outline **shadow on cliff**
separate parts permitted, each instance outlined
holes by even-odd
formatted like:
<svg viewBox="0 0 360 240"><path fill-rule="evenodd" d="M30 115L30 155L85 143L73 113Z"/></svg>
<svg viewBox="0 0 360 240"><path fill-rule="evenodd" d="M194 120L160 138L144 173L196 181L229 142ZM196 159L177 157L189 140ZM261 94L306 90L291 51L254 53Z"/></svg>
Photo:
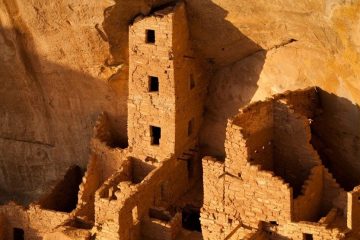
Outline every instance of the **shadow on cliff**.
<svg viewBox="0 0 360 240"><path fill-rule="evenodd" d="M208 63L208 73L209 82L208 93L205 110L205 117L200 136L200 144L203 155L210 155L223 159L225 155L224 144L227 120L233 116L238 112L239 108L249 103L258 88L257 83L265 61L266 53L261 47L242 33L239 29L226 19L229 12L217 5L212 0L199 0L195 1L187 1L188 17L192 39L195 49Z"/></svg>
<svg viewBox="0 0 360 240"><path fill-rule="evenodd" d="M326 168L328 168L336 180L345 191L352 191L354 187L360 185L360 109L359 105L353 103L347 99L319 89L320 109L316 114L311 125L312 138L311 141L312 144L319 154L322 161Z"/></svg>
<svg viewBox="0 0 360 240"><path fill-rule="evenodd" d="M79 165L85 169L89 156L89 143L97 116L103 111L107 111L117 132L118 143L127 142L126 129L126 103L127 95L120 96L114 92L106 81L77 70L72 69L72 67L52 62L37 53L31 36L21 29L4 29L0 30L1 49L0 68L0 196L0 202L15 200L21 204L27 204L37 199L64 175L70 165Z"/></svg>

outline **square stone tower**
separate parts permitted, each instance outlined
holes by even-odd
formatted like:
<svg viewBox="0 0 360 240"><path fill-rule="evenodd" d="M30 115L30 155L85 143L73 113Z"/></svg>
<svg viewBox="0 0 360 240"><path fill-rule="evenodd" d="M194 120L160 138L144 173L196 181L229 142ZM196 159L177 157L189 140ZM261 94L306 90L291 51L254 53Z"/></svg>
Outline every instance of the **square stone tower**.
<svg viewBox="0 0 360 240"><path fill-rule="evenodd" d="M184 3L179 3L175 6L168 7L147 17L138 17L130 27L129 32L129 87L128 110L128 126L129 146L132 150L134 156L142 159L146 157L156 158L160 161L173 156L177 157L197 143L198 132L202 119L204 98L206 94L206 82L201 73L199 65L190 47L189 36Z"/></svg>

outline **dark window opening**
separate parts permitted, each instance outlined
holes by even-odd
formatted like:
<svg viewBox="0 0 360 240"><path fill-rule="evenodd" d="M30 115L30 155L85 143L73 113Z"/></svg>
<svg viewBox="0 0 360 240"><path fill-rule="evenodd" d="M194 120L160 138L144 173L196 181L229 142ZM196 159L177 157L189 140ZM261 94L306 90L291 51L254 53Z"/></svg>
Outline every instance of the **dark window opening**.
<svg viewBox="0 0 360 240"><path fill-rule="evenodd" d="M270 224L277 226L278 226L278 223L275 221L270 221Z"/></svg>
<svg viewBox="0 0 360 240"><path fill-rule="evenodd" d="M358 196L358 200L360 203L360 196Z"/></svg>
<svg viewBox="0 0 360 240"><path fill-rule="evenodd" d="M201 232L200 215L200 210L192 207L186 206L182 211L182 226L183 228L188 230L193 231Z"/></svg>
<svg viewBox="0 0 360 240"><path fill-rule="evenodd" d="M189 85L190 89L193 89L195 86L195 80L193 74L190 74Z"/></svg>
<svg viewBox="0 0 360 240"><path fill-rule="evenodd" d="M22 240L26 239L24 237L24 230L20 228L14 228L13 231L13 239L16 240Z"/></svg>
<svg viewBox="0 0 360 240"><path fill-rule="evenodd" d="M303 240L313 240L313 235L312 234L304 233L303 236Z"/></svg>
<svg viewBox="0 0 360 240"><path fill-rule="evenodd" d="M191 119L188 123L188 136L190 136L191 135L193 131L194 119Z"/></svg>
<svg viewBox="0 0 360 240"><path fill-rule="evenodd" d="M155 43L155 30L148 29L147 31L146 29L146 43Z"/></svg>
<svg viewBox="0 0 360 240"><path fill-rule="evenodd" d="M160 143L161 133L161 129L160 127L150 126L151 136L151 144L154 145L159 145Z"/></svg>
<svg viewBox="0 0 360 240"><path fill-rule="evenodd" d="M150 76L149 77L149 92L158 92L159 90L159 81L158 77Z"/></svg>

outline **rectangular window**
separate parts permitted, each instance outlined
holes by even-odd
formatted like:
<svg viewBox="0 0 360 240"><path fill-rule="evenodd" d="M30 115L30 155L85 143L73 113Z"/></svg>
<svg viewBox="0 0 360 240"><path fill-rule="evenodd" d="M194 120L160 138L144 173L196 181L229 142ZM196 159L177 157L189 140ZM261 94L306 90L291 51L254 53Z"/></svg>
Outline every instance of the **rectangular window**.
<svg viewBox="0 0 360 240"><path fill-rule="evenodd" d="M303 240L313 240L313 235L312 234L304 233L303 236Z"/></svg>
<svg viewBox="0 0 360 240"><path fill-rule="evenodd" d="M151 141L151 145L160 145L161 132L161 128L159 127L154 126L150 126Z"/></svg>
<svg viewBox="0 0 360 240"><path fill-rule="evenodd" d="M158 77L150 76L149 77L149 92L158 92L159 90L159 81Z"/></svg>
<svg viewBox="0 0 360 240"><path fill-rule="evenodd" d="M16 240L22 240L26 239L24 237L24 230L20 228L13 228L13 239Z"/></svg>
<svg viewBox="0 0 360 240"><path fill-rule="evenodd" d="M194 119L191 119L188 123L188 136L190 136L193 132L194 123Z"/></svg>
<svg viewBox="0 0 360 240"><path fill-rule="evenodd" d="M147 29L146 32L146 43L151 43L151 44L155 43L156 38L155 37L155 30Z"/></svg>
<svg viewBox="0 0 360 240"><path fill-rule="evenodd" d="M193 74L190 74L189 82L189 86L190 90L194 88L195 86L195 80Z"/></svg>

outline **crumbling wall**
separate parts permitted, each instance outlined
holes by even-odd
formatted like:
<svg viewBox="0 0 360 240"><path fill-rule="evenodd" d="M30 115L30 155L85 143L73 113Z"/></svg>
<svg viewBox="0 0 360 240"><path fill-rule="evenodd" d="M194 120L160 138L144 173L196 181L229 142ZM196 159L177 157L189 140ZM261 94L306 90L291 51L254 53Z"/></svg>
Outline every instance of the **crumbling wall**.
<svg viewBox="0 0 360 240"><path fill-rule="evenodd" d="M99 169L101 168L99 159L94 154L88 163L87 170L84 177L82 178L82 182L79 188L78 197L78 201L77 206L75 211L75 215L85 218L90 221L94 222L95 218L95 193L97 189L101 186L102 181L101 175Z"/></svg>
<svg viewBox="0 0 360 240"><path fill-rule="evenodd" d="M348 228L353 230L356 231L360 230L360 186L356 187L355 187L353 191L347 193L347 224Z"/></svg>
<svg viewBox="0 0 360 240"><path fill-rule="evenodd" d="M127 164L124 164L121 169L104 182L100 188L96 191L95 198L95 225L98 229L97 234L97 239L110 240L118 240L119 238L118 234L119 230L119 215L118 211L119 207L117 201L112 201L116 197L114 192L118 189L117 184L121 181L128 181L130 178L130 163L128 160Z"/></svg>
<svg viewBox="0 0 360 240"><path fill-rule="evenodd" d="M0 216L3 216L7 224L5 229L7 236L12 236L14 228L22 229L24 232L25 239L34 240L41 240L45 233L50 232L69 218L69 214L65 213L57 212L49 210L43 210L38 206L32 205L27 209L21 206L17 205L13 203L9 203L0 207ZM6 238L7 240L12 238Z"/></svg>
<svg viewBox="0 0 360 240"><path fill-rule="evenodd" d="M321 211L321 203L323 192L324 184L323 170L323 166L316 166L311 169L310 174L302 187L301 195L294 199L293 208L294 208L293 213L293 221L315 221L319 220L319 215Z"/></svg>
<svg viewBox="0 0 360 240"><path fill-rule="evenodd" d="M330 228L325 224L316 223L310 222L305 222L293 223L289 222L289 223L281 225L276 227L276 233L273 233L271 239L280 239L284 238L285 239L302 240L306 239L321 240L338 240L343 239L345 235L340 229L334 228ZM308 238L305 237L308 236Z"/></svg>
<svg viewBox="0 0 360 240"><path fill-rule="evenodd" d="M226 207L225 212L234 219L241 219L242 223L248 226L257 227L260 221L274 221L280 224L286 223L292 219L292 191L289 185L284 182L280 177L276 177L272 172L262 171L259 166L248 166L243 169L240 176L225 175L225 196L224 203Z"/></svg>
<svg viewBox="0 0 360 240"><path fill-rule="evenodd" d="M226 152L225 171L235 176L239 175L244 167L248 164L259 164L263 169L268 170L272 169L273 165L272 151L273 121L273 106L272 102L268 101L266 102L257 102L241 110L239 114L228 122L226 134L225 147Z"/></svg>
<svg viewBox="0 0 360 240"><path fill-rule="evenodd" d="M136 159L132 159L135 164L114 174L110 179L106 181L96 194L95 213L96 211L96 225L99 230L97 236L101 239L131 239L139 239L141 234L141 219L149 217L149 209L153 206L161 206L166 209L180 197L187 190L188 184L187 167L185 162L174 159L170 159L163 162L154 170L150 172L147 170L149 166L144 162ZM146 171L148 174L142 174ZM137 177L132 176L134 173Z"/></svg>
<svg viewBox="0 0 360 240"><path fill-rule="evenodd" d="M312 124L313 140L313 145L318 152L325 166L327 167L341 187L347 191L352 191L355 186L360 185L360 147L360 131L359 124L354 124L360 122L360 111L359 106L354 104L345 98L341 98L320 89L319 94L321 107L322 111L317 113Z"/></svg>
<svg viewBox="0 0 360 240"><path fill-rule="evenodd" d="M144 179L142 183L137 186L133 193L122 200L123 204L118 216L121 219L119 229L119 236L123 239L128 240L132 235L135 239L139 239L141 232L141 228L139 224L143 218L149 217L149 209L153 206L161 206L166 209L180 197L184 194L188 187L187 167L185 162L174 159L170 159L163 162L157 169L152 172ZM134 216L134 211L136 211L136 216ZM132 229L129 232L128 229Z"/></svg>
<svg viewBox="0 0 360 240"><path fill-rule="evenodd" d="M63 212L69 212L73 211L76 207L78 200L79 185L81 184L83 174L81 169L77 166L72 166L65 175L63 179L52 189L50 193L39 200L38 204L41 208L51 210Z"/></svg>
<svg viewBox="0 0 360 240"><path fill-rule="evenodd" d="M129 152L128 148L120 148L126 146L123 144L117 144L117 140L112 136L113 132L113 128L111 128L110 123L108 117L105 113L101 113L98 118L95 126L93 130L93 136L91 140L91 151L94 156L98 159L99 163L99 170L101 178L101 183L107 179L121 167L123 163L127 158Z"/></svg>
<svg viewBox="0 0 360 240"><path fill-rule="evenodd" d="M142 236L151 237L152 240L175 240L178 234L182 229L182 216L180 212L179 212L168 221L161 220L152 218L146 218L142 221L141 228L141 234Z"/></svg>
<svg viewBox="0 0 360 240"><path fill-rule="evenodd" d="M347 214L347 193L336 181L332 175L327 168L324 168L323 174L324 180L323 195L321 201L320 212L321 210L321 215L324 215L328 213L334 207L342 211L342 215L343 214L345 218Z"/></svg>
<svg viewBox="0 0 360 240"><path fill-rule="evenodd" d="M280 102L274 102L274 153L274 167L273 171L291 185L295 197L299 195L303 184L308 177L311 168L321 163L317 154L314 150L310 143L311 135L308 118L296 112L288 106Z"/></svg>
<svg viewBox="0 0 360 240"><path fill-rule="evenodd" d="M201 210L201 219L200 217L203 239L223 239L226 237L224 231L224 227L228 224L225 217L224 194L224 180L225 182L224 173L224 163L218 161L214 158L209 157L205 157L202 161L203 173L203 206Z"/></svg>

